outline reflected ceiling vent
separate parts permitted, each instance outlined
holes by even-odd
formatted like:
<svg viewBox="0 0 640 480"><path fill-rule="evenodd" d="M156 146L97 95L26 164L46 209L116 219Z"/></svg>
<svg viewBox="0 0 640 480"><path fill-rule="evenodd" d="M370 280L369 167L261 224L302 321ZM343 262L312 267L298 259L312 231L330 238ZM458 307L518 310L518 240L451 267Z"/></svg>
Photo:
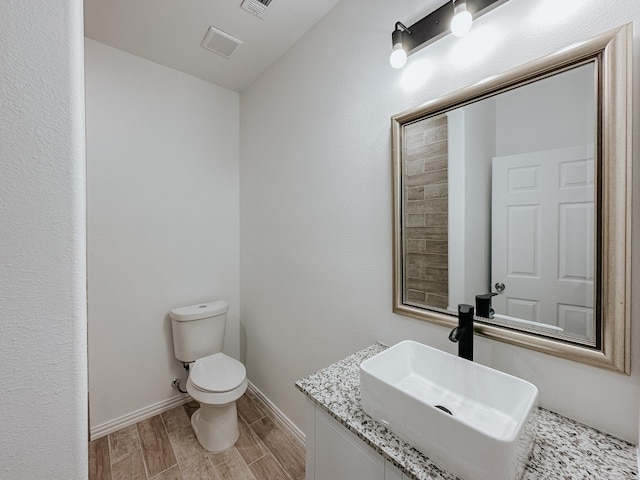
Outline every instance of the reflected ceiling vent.
<svg viewBox="0 0 640 480"><path fill-rule="evenodd" d="M247 11L260 18L262 18L262 15L271 2L273 0L243 0L242 5L241 3L241 8Z"/></svg>
<svg viewBox="0 0 640 480"><path fill-rule="evenodd" d="M210 26L201 43L202 47L226 58L230 58L231 54L233 53L237 46L244 42L212 26Z"/></svg>

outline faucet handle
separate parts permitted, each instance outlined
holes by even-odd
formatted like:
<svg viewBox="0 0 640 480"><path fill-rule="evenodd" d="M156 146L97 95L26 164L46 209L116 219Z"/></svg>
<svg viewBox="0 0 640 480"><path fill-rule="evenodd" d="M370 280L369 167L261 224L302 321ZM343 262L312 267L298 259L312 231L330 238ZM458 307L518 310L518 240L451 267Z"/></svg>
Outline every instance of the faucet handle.
<svg viewBox="0 0 640 480"><path fill-rule="evenodd" d="M469 315L469 313L472 317L474 314L474 307L473 305L465 304L459 304L458 307L458 314L461 315Z"/></svg>
<svg viewBox="0 0 640 480"><path fill-rule="evenodd" d="M485 300L491 300L492 297L498 295L498 293L493 292L489 292L489 293L478 295L476 295L476 302L478 299Z"/></svg>
<svg viewBox="0 0 640 480"><path fill-rule="evenodd" d="M465 304L458 304L458 326L463 327L470 327L473 331L473 327L474 311L475 309L473 305Z"/></svg>

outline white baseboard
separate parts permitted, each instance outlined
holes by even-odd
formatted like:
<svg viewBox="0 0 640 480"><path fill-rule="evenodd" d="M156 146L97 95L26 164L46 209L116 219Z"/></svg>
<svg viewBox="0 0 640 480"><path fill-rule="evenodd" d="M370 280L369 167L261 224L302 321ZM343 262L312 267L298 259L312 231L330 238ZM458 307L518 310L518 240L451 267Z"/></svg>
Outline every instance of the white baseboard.
<svg viewBox="0 0 640 480"><path fill-rule="evenodd" d="M269 410L298 440L305 447L306 439L305 434L272 402L252 383L248 381L248 388Z"/></svg>
<svg viewBox="0 0 640 480"><path fill-rule="evenodd" d="M89 429L90 440L92 441L169 410L175 407L186 403L192 400L190 396L186 394L161 401ZM290 419L253 384L249 380L248 388L266 407L274 417L278 419L298 440L304 447L305 443L305 435Z"/></svg>
<svg viewBox="0 0 640 480"><path fill-rule="evenodd" d="M107 422L90 429L90 440L92 441L129 426L169 410L175 407L186 403L190 401L191 397L185 394L167 399Z"/></svg>

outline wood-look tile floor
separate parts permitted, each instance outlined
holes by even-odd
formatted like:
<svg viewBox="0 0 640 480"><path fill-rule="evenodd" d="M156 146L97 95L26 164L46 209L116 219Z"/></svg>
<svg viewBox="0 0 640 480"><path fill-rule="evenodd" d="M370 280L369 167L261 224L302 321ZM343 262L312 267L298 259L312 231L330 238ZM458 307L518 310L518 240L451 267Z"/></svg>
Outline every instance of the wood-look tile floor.
<svg viewBox="0 0 640 480"><path fill-rule="evenodd" d="M203 449L197 441L190 424L190 417L199 405L195 402L191 402L93 441L89 443L89 480L303 480L305 476L305 453L302 445L269 411L259 399L248 392L237 402L240 437L235 446L221 453L211 453Z"/></svg>

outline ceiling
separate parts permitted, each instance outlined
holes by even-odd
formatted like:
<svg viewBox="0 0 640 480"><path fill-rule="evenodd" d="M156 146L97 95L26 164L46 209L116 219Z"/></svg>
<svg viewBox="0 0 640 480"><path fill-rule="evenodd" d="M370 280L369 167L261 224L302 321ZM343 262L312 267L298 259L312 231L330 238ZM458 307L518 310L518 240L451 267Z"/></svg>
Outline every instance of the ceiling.
<svg viewBox="0 0 640 480"><path fill-rule="evenodd" d="M260 18L241 8L242 0L84 0L85 36L104 44L200 78L234 91L240 92L246 88L295 43L315 24L337 4L340 0L272 0ZM210 25L242 41L227 59L200 46Z"/></svg>

